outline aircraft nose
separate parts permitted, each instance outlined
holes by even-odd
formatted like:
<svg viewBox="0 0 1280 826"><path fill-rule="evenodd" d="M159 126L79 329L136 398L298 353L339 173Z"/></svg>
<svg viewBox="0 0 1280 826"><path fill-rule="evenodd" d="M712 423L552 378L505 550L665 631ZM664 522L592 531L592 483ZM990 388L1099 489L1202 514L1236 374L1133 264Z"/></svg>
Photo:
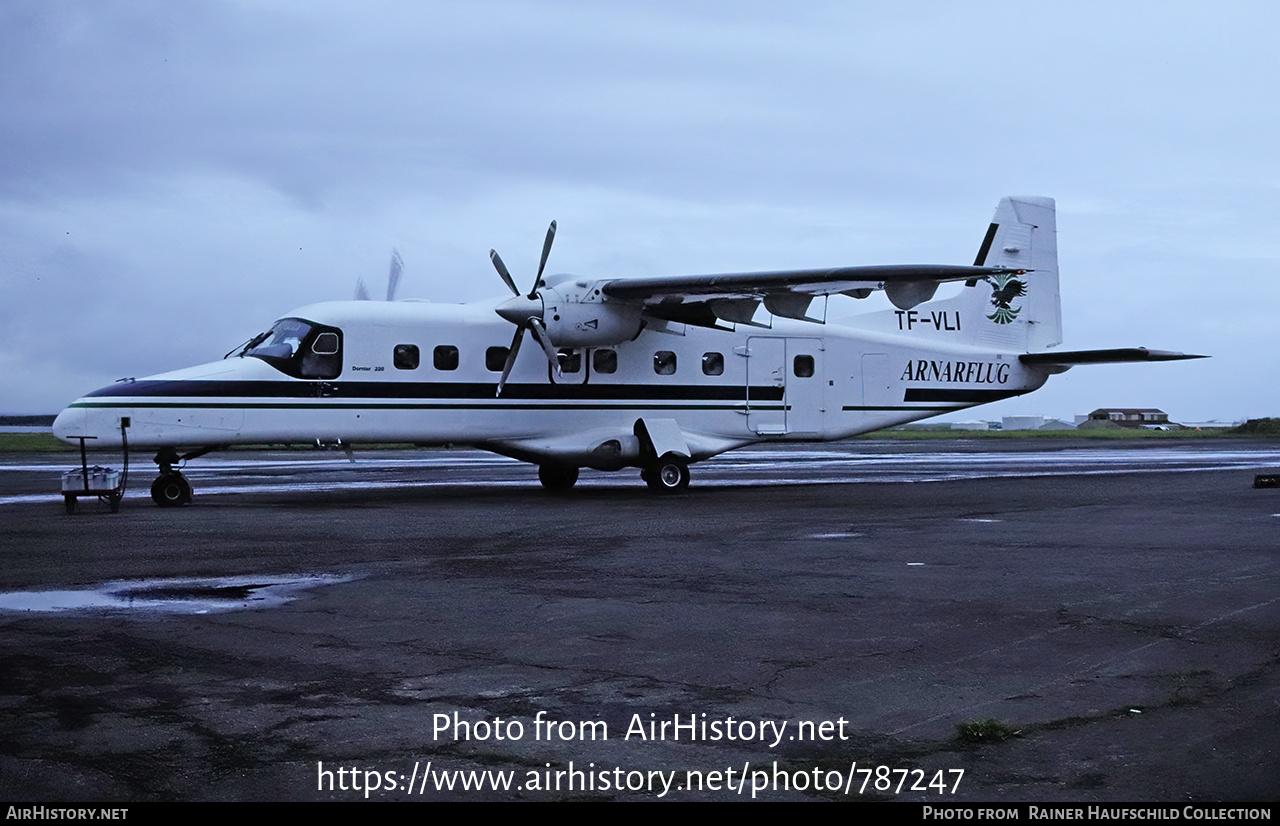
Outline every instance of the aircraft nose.
<svg viewBox="0 0 1280 826"><path fill-rule="evenodd" d="M532 298L520 295L507 300L494 309L499 316L516 325L522 325L531 318L542 319L543 311L543 302L541 297Z"/></svg>
<svg viewBox="0 0 1280 826"><path fill-rule="evenodd" d="M55 437L65 442L72 443L76 442L77 437L86 436L86 424L87 412L82 408L75 408L69 407L58 414L54 421L52 430Z"/></svg>

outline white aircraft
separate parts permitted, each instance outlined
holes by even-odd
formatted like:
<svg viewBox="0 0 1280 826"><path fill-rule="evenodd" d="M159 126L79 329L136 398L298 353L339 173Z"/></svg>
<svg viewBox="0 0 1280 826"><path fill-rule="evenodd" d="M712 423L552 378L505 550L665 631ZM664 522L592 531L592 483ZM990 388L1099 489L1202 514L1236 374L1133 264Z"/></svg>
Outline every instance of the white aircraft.
<svg viewBox="0 0 1280 826"><path fill-rule="evenodd" d="M631 466L657 492L686 488L690 464L741 446L764 441L831 441L1026 393L1075 364L1197 358L1141 348L1066 352L1050 352L1061 340L1054 201L1022 196L1001 200L972 266L901 265L659 278L586 278L570 275L542 277L556 228L550 224L534 285L523 295L496 252L491 260L514 297L470 305L358 300L313 304L294 311L220 361L102 387L73 402L53 423L57 438L98 448L155 448L160 472L150 491L157 505L181 505L191 500L191 487L175 465L218 448L239 444L288 443L351 444L398 442L469 445L537 464L542 485L559 490L573 486L582 466L611 472ZM826 323L826 297L837 294L863 298L883 289L894 308ZM957 297L932 301L940 282L964 282ZM520 350L527 331L541 349ZM390 300L400 268L393 258Z"/></svg>

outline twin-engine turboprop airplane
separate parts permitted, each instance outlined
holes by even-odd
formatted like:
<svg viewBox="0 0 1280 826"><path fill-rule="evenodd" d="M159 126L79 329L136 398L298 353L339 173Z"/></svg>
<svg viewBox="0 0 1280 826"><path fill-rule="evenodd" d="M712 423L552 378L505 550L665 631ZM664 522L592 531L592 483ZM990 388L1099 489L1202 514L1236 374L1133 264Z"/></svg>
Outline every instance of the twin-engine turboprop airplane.
<svg viewBox="0 0 1280 826"><path fill-rule="evenodd" d="M103 387L73 402L55 421L54 434L68 443L91 438L95 447L156 448L160 473L150 492L160 506L189 502L192 488L175 465L223 446L258 443L369 443L466 444L539 465L539 479L547 488L570 488L582 467L611 471L634 466L654 491L674 491L688 486L690 464L747 444L777 440L830 441L1026 393L1075 364L1193 358L1197 356L1141 349L1049 352L1061 339L1054 202L1044 197L1003 198L972 266L902 265L660 278L542 277L556 228L552 222L532 287L523 294L496 253L490 258L514 298L470 305L361 300L314 304L294 311L221 361ZM814 300L837 294L863 298L882 289L895 307L828 324ZM932 301L941 282L964 282L958 297ZM520 350L527 332L541 349Z"/></svg>

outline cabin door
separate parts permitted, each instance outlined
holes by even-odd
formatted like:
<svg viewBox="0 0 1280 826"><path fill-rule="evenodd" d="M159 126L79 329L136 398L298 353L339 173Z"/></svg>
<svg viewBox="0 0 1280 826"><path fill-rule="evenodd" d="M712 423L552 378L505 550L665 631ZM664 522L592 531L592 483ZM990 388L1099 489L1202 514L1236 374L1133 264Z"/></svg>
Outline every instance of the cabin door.
<svg viewBox="0 0 1280 826"><path fill-rule="evenodd" d="M785 401L786 385L786 339L767 337L748 337L746 349L738 352L747 358L747 380L746 393L748 429L760 435L778 435L787 433L787 422Z"/></svg>
<svg viewBox="0 0 1280 826"><path fill-rule="evenodd" d="M823 431L825 410L824 399L828 381L824 367L824 355L823 340L816 338L787 338L786 343L786 361L784 367L785 378L786 428L787 433L819 434Z"/></svg>
<svg viewBox="0 0 1280 826"><path fill-rule="evenodd" d="M759 435L779 435L793 433L821 433L824 426L825 371L823 341L817 338L780 338L759 336L749 338L745 354L747 358L747 402L748 428Z"/></svg>

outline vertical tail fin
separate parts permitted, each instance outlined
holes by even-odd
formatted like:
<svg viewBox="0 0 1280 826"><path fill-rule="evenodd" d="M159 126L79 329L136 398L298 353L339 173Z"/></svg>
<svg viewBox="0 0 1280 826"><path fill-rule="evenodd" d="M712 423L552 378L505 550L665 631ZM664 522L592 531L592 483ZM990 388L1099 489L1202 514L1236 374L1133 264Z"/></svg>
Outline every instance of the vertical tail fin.
<svg viewBox="0 0 1280 826"><path fill-rule="evenodd" d="M1062 341L1056 238L1055 201L1041 197L1006 197L1000 201L974 263L978 266L1000 266L1034 271L1022 274L992 277L989 291L980 283L954 300L964 313L977 342L995 346L1037 351L1057 345Z"/></svg>
<svg viewBox="0 0 1280 826"><path fill-rule="evenodd" d="M1062 342L1054 200L1042 197L1005 197L1000 203L981 243L974 265L1027 271L1019 274L1009 273L969 282L955 297L926 301L907 310L878 311L840 320L848 326L897 334L905 333L914 339L930 339L1006 352L1040 352Z"/></svg>

